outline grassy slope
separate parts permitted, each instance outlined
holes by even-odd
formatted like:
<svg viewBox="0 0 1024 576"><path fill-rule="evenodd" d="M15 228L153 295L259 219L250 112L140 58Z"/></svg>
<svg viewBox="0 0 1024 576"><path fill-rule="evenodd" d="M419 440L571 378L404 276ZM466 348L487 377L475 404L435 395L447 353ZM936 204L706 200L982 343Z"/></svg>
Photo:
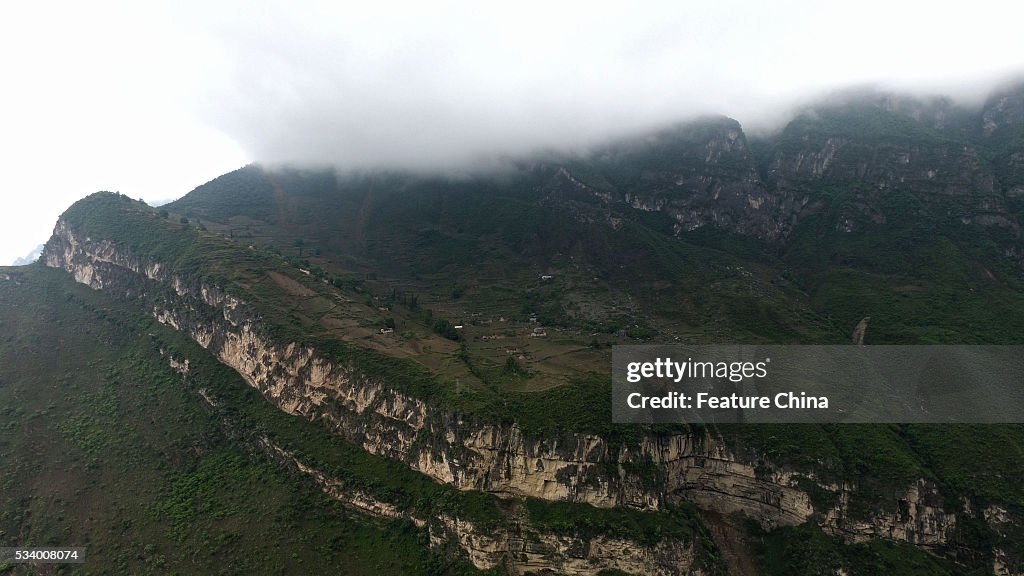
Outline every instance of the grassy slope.
<svg viewBox="0 0 1024 576"><path fill-rule="evenodd" d="M384 376L393 387L486 420L521 420L530 433L553 431L607 430L610 424L606 405L607 382L594 367L607 365L609 349L586 332L555 333L545 340L513 335L489 351L499 355L492 358L476 353L489 345L465 335L468 353L461 353L458 345L438 336L423 334L434 316L424 320L426 303L414 310L394 300L364 302L360 294L340 277L315 269L309 276L301 272L302 263L196 227L195 221L182 225L177 218L161 218L156 210L116 194L100 193L73 205L63 217L86 236L111 239L141 257L163 262L175 270L221 287L255 307L271 335L280 342L298 341L315 345L318 350L341 361L350 361L368 375ZM445 362L439 367L405 350L406 342L396 338L381 338L374 327L382 315L399 317L398 332L413 326L418 333L413 339L426 356L443 356ZM506 347L529 345L527 352L538 361L529 363L525 374L505 374ZM573 352L584 358L571 365L561 365L555 374L542 372L548 359ZM334 328L334 324L354 317L360 318L353 327ZM529 332L534 326L527 322L510 323L516 330ZM392 309L381 312L379 304L388 304ZM353 335L361 329L366 335L353 339ZM467 335L485 328L469 328Z"/></svg>
<svg viewBox="0 0 1024 576"><path fill-rule="evenodd" d="M307 481L285 472L251 450L166 364L154 347L153 334L161 329L69 280L63 273L35 267L7 269L18 281L0 281L0 431L0 545L71 545L88 547L88 563L61 570L68 573L209 574L303 574L332 572L342 567L351 574L407 574L468 571L467 567L427 552L424 535L405 522L381 523L346 511ZM243 386L236 377L224 386Z"/></svg>
<svg viewBox="0 0 1024 576"><path fill-rule="evenodd" d="M524 320L534 311L542 324L599 333L601 342L617 330L648 326L667 340L674 335L703 340L722 336L761 341L787 333L791 340L828 338L831 328L807 313L791 320L792 311L800 309L797 293L777 287L774 271L765 268L763 251L745 258L671 238L672 221L662 215L630 212L613 214L624 219L618 229L609 226L592 196L575 197L557 177L554 166L509 176L454 179L383 175L331 179L317 173L270 173L253 165L219 178L167 207L171 211L202 218L219 231L273 247L289 256L303 255L332 274L356 276L380 296L393 292L419 292L421 304L455 316L475 313ZM262 199L280 208L271 210L248 203L249 196L236 190L265 188L276 182L280 193ZM769 305L778 315L767 323L754 322L735 302ZM552 274L557 280L547 284L537 281L540 274ZM708 329L709 320L717 318L721 325ZM301 249L294 246L296 239L305 242Z"/></svg>

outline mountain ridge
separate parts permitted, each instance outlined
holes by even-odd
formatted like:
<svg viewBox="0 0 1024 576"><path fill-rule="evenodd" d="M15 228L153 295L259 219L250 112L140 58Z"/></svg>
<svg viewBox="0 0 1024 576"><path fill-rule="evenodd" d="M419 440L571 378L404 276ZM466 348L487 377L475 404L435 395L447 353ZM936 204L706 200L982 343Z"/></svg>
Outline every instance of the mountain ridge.
<svg viewBox="0 0 1024 576"><path fill-rule="evenodd" d="M646 572L722 573L740 556L755 558L766 575L817 565L863 573L910 571L913 562L947 573L1021 572L1024 495L1014 481L1024 454L1024 428L1009 426L802 426L634 427L612 425L607 402L610 346L629 343L716 342L849 343L854 327L870 313L865 343L1020 343L1024 328L1024 297L1017 156L1024 127L1024 86L993 96L977 114L943 102L887 97L824 105L797 117L773 139L747 138L738 122L721 116L598 147L587 155L524 160L500 175L439 176L247 167L220 177L159 210L114 193L97 193L67 209L44 250L42 263L193 344L161 347L161 360L191 382L205 382L192 398L212 410L249 406L247 425L264 429L263 455L306 476L334 498L367 513L412 524L435 551L447 549L480 569L593 573L606 569ZM4 290L33 279L43 265L0 275ZM219 387L209 378L221 366L229 367L239 388ZM626 562L621 558L630 547L645 559ZM403 484L381 482L380 474L404 478ZM259 402L242 402L242 388Z"/></svg>

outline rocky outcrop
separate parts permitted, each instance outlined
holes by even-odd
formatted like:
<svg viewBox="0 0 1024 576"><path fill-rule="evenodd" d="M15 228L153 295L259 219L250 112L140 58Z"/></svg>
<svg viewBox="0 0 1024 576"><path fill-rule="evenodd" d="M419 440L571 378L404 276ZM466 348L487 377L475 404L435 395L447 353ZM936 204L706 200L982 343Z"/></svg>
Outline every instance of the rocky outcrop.
<svg viewBox="0 0 1024 576"><path fill-rule="evenodd" d="M982 111L981 119L983 135L988 138L1015 135L1024 127L1024 83L1020 82L1008 85L997 91L988 98Z"/></svg>
<svg viewBox="0 0 1024 576"><path fill-rule="evenodd" d="M706 118L598 149L582 159L585 169L579 170L572 164L561 166L544 190L550 195L578 202L566 212L585 215L580 205L586 197L611 211L603 218L615 228L622 218L614 214L616 207L665 214L674 219L677 237L708 226L783 244L803 220L826 211L838 211L837 231L848 232L889 223L907 215L908 202L892 202L893 195L916 198L919 219L940 219L944 225L975 225L1008 228L1019 236L1020 224L1012 197L1024 193L1024 152L1011 141L1024 127L1020 112L1024 89L1015 89L993 97L980 114L941 98L926 100L886 93L857 93L802 111L782 132L766 139L755 155L739 123L729 118ZM992 156L982 134L1009 143L1006 154ZM928 213L929 199L938 197L944 210ZM598 215L590 214L585 220L594 221Z"/></svg>
<svg viewBox="0 0 1024 576"><path fill-rule="evenodd" d="M988 99L982 111L982 126L983 140L994 152L993 161L1001 188L1018 213L1020 209L1019 199L1024 195L1024 83L1019 82L1015 85L1009 85L991 95Z"/></svg>
<svg viewBox="0 0 1024 576"><path fill-rule="evenodd" d="M838 490L839 500L835 507L827 512L823 525L826 530L855 542L863 541L873 538L881 538L906 542L930 549L946 546L956 526L956 514L948 512L943 508L941 497L934 483L921 479L911 486L903 496L897 499L897 508L890 512L879 512L866 519L853 519L849 517L849 490Z"/></svg>
<svg viewBox="0 0 1024 576"><path fill-rule="evenodd" d="M852 335L852 343L861 347L864 343L870 317L865 317L854 328Z"/></svg>
<svg viewBox="0 0 1024 576"><path fill-rule="evenodd" d="M480 529L471 522L444 514L429 519L420 517L374 498L365 492L348 488L341 482L303 463L293 455L264 437L260 439L261 448L267 453L313 479L326 494L350 508L375 517L406 520L421 528L428 528L432 546L454 543L460 547L475 567L485 570L504 565L512 575L554 571L559 574L578 575L592 575L607 570L618 570L633 574L648 574L660 576L705 574L694 556L693 543L665 539L652 547L626 539L603 536L590 538L555 534L534 528L521 519L511 528L499 528L488 532Z"/></svg>
<svg viewBox="0 0 1024 576"><path fill-rule="evenodd" d="M768 170L776 187L801 189L819 181L853 183L880 191L903 189L929 194L957 195L978 194L991 194L994 188L992 174L980 161L977 149L959 143L939 142L932 144L904 143L885 140L873 142L839 134L829 135L810 132L789 137L801 139L801 145L793 149L780 147L772 157Z"/></svg>
<svg viewBox="0 0 1024 576"><path fill-rule="evenodd" d="M281 410L321 422L370 453L397 460L433 479L466 490L483 490L506 497L519 496L652 511L681 500L725 514L741 512L768 528L814 521L830 532L852 540L882 537L932 548L946 547L957 528L958 514L944 506L935 486L921 479L868 512L850 508L858 487L829 484L754 456L734 454L725 442L708 432L647 437L625 445L589 433L569 433L547 438L530 437L515 425L466 420L405 391L400 383L368 375L358 367L313 346L273 336L255 308L211 282L137 254L109 238L89 238L61 219L42 257L46 265L66 270L76 281L136 302L160 322L181 331L233 369ZM1024 122L1024 91L1017 89L993 96L980 113L965 113L947 101L921 102L896 97L808 110L755 152L738 123L728 118L707 119L596 150L587 157L537 170L542 204L559 208L584 222L604 221L615 230L639 212L659 212L670 218L677 236L706 227L716 227L782 244L810 216L827 215L812 222L823 231L850 233L901 222L939 226L994 226L1004 255L1024 263L1018 218L1024 191L1024 153L1017 144ZM535 549L511 533L503 541L470 535L459 546L482 561L497 550L530 566L532 550L548 550L555 557L574 557L579 544L550 541ZM458 539L474 530L452 518L448 537ZM807 487L829 494L829 505L810 497ZM358 508L362 499L351 496L349 504ZM996 562L1009 563L997 550Z"/></svg>
<svg viewBox="0 0 1024 576"><path fill-rule="evenodd" d="M1022 551L1008 542L1013 538L1012 533L1020 530L1020 521L1005 508L997 505L990 505L981 510L981 516L997 538L992 552L994 576L1021 576L1024 572L1024 562L1022 562Z"/></svg>
<svg viewBox="0 0 1024 576"><path fill-rule="evenodd" d="M430 518L421 516L379 499L364 491L349 487L345 483L303 463L296 455L277 445L265 435L255 439L255 445L271 458L308 477L327 495L351 509L373 517L409 521L418 528L428 530L431 546L457 545L475 567L485 570L504 565L512 575L545 572L574 575L592 575L608 570L619 570L630 574L675 575L698 576L706 573L694 553L696 542L665 538L656 544L649 545L623 538L604 536L589 537L557 534L531 526L526 514L520 514L506 526L484 531L471 522L446 513ZM179 359L161 349L172 369L184 377L188 376L190 368L189 359ZM221 408L221 403L201 387L197 393L213 408Z"/></svg>
<svg viewBox="0 0 1024 576"><path fill-rule="evenodd" d="M783 191L769 191L763 184L756 168L756 162L741 126L733 119L722 117L704 119L658 132L646 137L625 141L596 151L588 160L602 172L619 175L614 183L615 193L605 192L605 198L613 198L637 210L662 212L674 219L676 235L710 226L723 228L769 240L779 240L788 233L794 217L808 202L806 195L796 195Z"/></svg>

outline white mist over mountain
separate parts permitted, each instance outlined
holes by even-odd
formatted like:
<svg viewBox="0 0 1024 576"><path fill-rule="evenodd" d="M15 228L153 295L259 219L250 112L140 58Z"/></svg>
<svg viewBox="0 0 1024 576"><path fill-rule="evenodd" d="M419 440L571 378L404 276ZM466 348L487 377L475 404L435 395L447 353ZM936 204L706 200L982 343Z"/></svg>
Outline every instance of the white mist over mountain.
<svg viewBox="0 0 1024 576"><path fill-rule="evenodd" d="M6 83L0 102L6 192L0 204L8 219L0 230L0 262L10 262L47 238L57 216L73 201L99 189L116 190L139 199L171 198L249 161L356 168L374 167L445 168L545 148L572 148L703 113L724 113L752 127L773 125L795 102L847 85L871 82L898 89L952 93L959 98L976 98L1003 76L1024 70L1018 27L1024 5L982 0L961 6L926 2L729 1L699 4L676 2L436 2L125 2L100 0L96 2L21 3L7 7L0 25L0 64Z"/></svg>
<svg viewBox="0 0 1024 576"><path fill-rule="evenodd" d="M28 254L22 257L16 258L11 265L15 266L19 266L31 264L38 260L43 250L44 245L40 244Z"/></svg>

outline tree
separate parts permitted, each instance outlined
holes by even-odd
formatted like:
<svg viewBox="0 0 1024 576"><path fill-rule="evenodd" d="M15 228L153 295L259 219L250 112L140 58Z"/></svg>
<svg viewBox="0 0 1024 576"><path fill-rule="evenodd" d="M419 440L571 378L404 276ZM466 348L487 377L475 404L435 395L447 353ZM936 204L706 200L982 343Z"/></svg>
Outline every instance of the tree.
<svg viewBox="0 0 1024 576"><path fill-rule="evenodd" d="M504 368L504 372L507 374L518 375L522 373L523 369L518 361L515 356L509 355L506 361Z"/></svg>
<svg viewBox="0 0 1024 576"><path fill-rule="evenodd" d="M434 331L440 335L450 340L457 341L461 340L461 336L457 329L446 319L442 319L435 323L433 327Z"/></svg>

